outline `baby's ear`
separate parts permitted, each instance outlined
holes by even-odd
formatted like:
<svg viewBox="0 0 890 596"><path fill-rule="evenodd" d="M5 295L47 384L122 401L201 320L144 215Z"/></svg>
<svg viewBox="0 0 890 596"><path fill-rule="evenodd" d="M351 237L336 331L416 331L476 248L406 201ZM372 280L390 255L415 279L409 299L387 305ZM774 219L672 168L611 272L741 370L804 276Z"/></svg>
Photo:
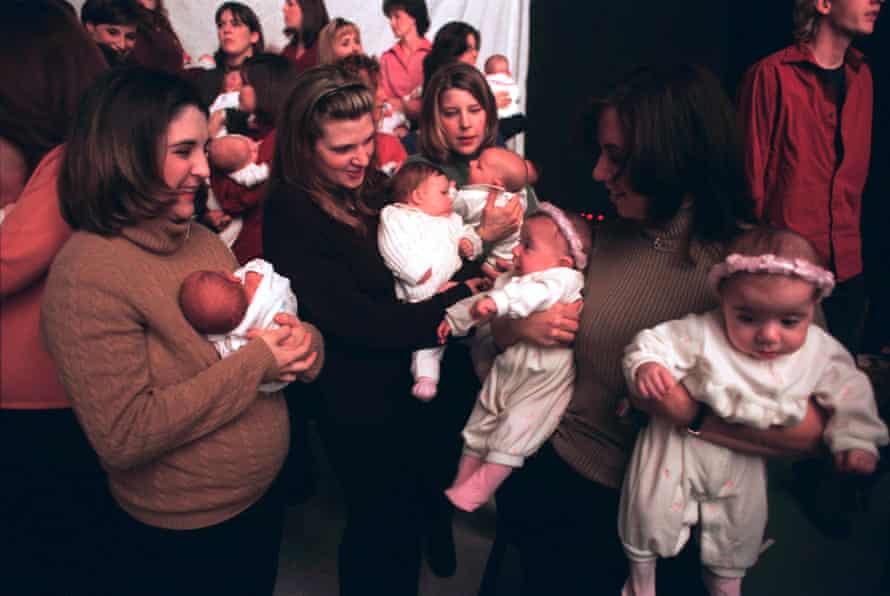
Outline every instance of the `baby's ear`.
<svg viewBox="0 0 890 596"><path fill-rule="evenodd" d="M563 256L559 258L558 262L560 266L570 268L575 268L574 260L571 256L567 255L563 255Z"/></svg>

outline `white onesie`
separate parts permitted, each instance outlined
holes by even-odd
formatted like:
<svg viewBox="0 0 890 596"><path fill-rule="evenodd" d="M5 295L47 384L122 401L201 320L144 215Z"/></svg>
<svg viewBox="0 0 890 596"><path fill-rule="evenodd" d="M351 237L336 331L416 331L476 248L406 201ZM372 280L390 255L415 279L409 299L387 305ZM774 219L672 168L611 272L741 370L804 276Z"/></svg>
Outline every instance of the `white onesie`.
<svg viewBox="0 0 890 596"><path fill-rule="evenodd" d="M519 86L510 75L503 73L496 73L485 76L494 95L505 90L509 95L510 101L509 105L503 108L499 108L497 114L499 119L507 118L521 114L520 101L520 90Z"/></svg>
<svg viewBox="0 0 890 596"><path fill-rule="evenodd" d="M480 226L484 210L489 193L494 189L500 192L495 202L495 206L502 207L511 199L518 194L523 214L527 209L528 202L526 188L517 193L510 193L495 186L484 184L474 184L461 187L453 198L453 211L462 217L464 223L476 229ZM512 251L519 240L520 232L519 229L499 241L492 244L485 260L489 265L496 266L497 258L512 262L513 256Z"/></svg>
<svg viewBox="0 0 890 596"><path fill-rule="evenodd" d="M792 426L803 420L810 395L831 414L823 437L833 453L858 448L877 454L877 447L888 443L887 428L879 418L870 383L841 344L817 326L810 325L804 345L794 353L771 360L757 360L735 350L727 341L719 310L699 315L693 314L640 332L626 349L623 366L629 386L634 387L637 369L645 362L656 362L666 367L677 380L682 380L692 397L708 405L720 418L761 428L776 425ZM702 562L719 577L741 577L757 560L767 515L766 479L764 459L711 444L675 428L671 423L653 417L638 438L623 487L618 530L629 558L639 561L676 555L688 539L692 525L700 523Z"/></svg>
<svg viewBox="0 0 890 596"><path fill-rule="evenodd" d="M565 347L544 348L532 343L518 342L496 357L490 371L485 378L474 409L463 430L466 451L490 462L516 467L522 466L525 458L534 453L555 430L571 398L575 375L573 350ZM574 269L560 267L515 277L510 271L498 277L493 290L461 300L446 311L446 318L455 336L466 335L476 322L469 313L472 305L483 297L491 297L497 306L497 316L523 318L534 312L545 310L557 302L570 303L580 300L584 282L584 274Z"/></svg>
<svg viewBox="0 0 890 596"><path fill-rule="evenodd" d="M253 259L233 273L243 281L247 272L255 272L262 275L262 280L256 291L244 317L236 328L227 334L210 334L206 337L212 342L222 358L227 357L248 343L247 333L251 328L273 329L279 326L274 321L275 315L281 312L287 312L297 316L297 300L291 289L290 281L275 272L271 264L261 259ZM259 385L259 390L265 392L277 392L288 384L283 382L270 382Z"/></svg>
<svg viewBox="0 0 890 596"><path fill-rule="evenodd" d="M462 266L462 260L457 247L462 238L470 239L474 248L474 255L481 253L481 240L472 227L464 225L460 217L453 213L446 216L431 216L409 205L398 203L386 206L381 212L378 239L379 251L386 264L395 276L395 291L398 299L409 302L420 302L434 295ZM412 357L412 371L415 381L421 377L427 377L437 381L439 377L439 367L444 347L437 347L415 351ZM429 269L431 274L429 279L420 284L420 280Z"/></svg>

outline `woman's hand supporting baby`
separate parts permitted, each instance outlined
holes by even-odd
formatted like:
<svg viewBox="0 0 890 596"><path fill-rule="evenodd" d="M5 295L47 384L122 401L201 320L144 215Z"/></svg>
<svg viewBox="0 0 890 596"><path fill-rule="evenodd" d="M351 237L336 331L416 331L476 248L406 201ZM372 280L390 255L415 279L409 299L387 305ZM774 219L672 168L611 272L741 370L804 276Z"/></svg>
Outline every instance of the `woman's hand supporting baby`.
<svg viewBox="0 0 890 596"><path fill-rule="evenodd" d="M280 313L275 316L275 322L281 326L275 329L251 329L246 336L250 339L259 337L266 343L275 358L277 367L275 371L268 371L264 378L265 382L291 382L297 380L301 373L308 371L313 365L318 357L318 352L312 349L312 335L308 332L301 321L291 314L285 313Z"/></svg>
<svg viewBox="0 0 890 596"><path fill-rule="evenodd" d="M513 319L501 318L493 320L491 324L492 332L495 342L501 349L505 349L520 341L527 341L545 347L568 346L573 343L578 330L580 313L583 304L580 300L574 303L566 304L557 302L544 311L532 313L528 317L521 319Z"/></svg>
<svg viewBox="0 0 890 596"><path fill-rule="evenodd" d="M500 192L493 190L488 195L482 216L482 220L477 232L480 238L485 242L492 243L503 239L518 230L522 220L522 206L518 196L514 196L502 206L497 206L496 201Z"/></svg>

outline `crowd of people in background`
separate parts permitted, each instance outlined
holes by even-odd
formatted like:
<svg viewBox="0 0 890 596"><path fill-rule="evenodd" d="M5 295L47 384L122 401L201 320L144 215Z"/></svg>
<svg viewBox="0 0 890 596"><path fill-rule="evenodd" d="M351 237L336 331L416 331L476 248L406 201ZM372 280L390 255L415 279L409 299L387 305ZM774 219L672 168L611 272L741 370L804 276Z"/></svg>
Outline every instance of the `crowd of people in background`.
<svg viewBox="0 0 890 596"><path fill-rule="evenodd" d="M508 542L518 548L524 594L655 594L656 560L673 572L657 585L663 594L740 595L743 577L761 552L767 514L766 461L795 456L795 492L816 525L827 534L843 534L845 512L813 497L827 481L854 492L876 470L889 436L872 386L857 366L868 309L861 237L862 195L869 174L873 97L870 67L852 40L873 33L884 0L794 0L794 44L750 66L734 105L712 72L695 65L643 66L590 104L579 127L617 217L595 226L534 191L539 171L505 143L527 129L520 88L505 54L485 54L477 26L453 20L434 31L425 0L383 0L381 9L396 41L377 58L364 53L361 24L330 13L322 0L284 0L285 47L269 48L258 16L248 4L228 0L214 9L218 46L212 54L189 56L162 0L86 0L78 14L65 0L15 0L0 22L0 63L9 83L0 87L0 369L0 529L0 582L14 594L273 594L286 507L310 498L316 470L307 436L311 419L342 490L346 519L337 556L340 594L416 595L423 561L439 577L452 577L457 567L451 516L497 501L497 548ZM890 330L884 330L882 349L890 355ZM701 542L686 546L697 526Z"/></svg>

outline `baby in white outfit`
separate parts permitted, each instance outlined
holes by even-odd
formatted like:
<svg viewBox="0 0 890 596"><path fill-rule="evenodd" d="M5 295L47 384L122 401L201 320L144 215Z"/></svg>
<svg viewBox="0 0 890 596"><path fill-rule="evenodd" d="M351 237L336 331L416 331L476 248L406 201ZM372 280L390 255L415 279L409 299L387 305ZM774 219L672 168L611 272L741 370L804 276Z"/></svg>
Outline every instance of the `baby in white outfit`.
<svg viewBox="0 0 890 596"><path fill-rule="evenodd" d="M395 291L398 299L409 302L420 302L433 296L462 266L461 256L472 259L481 253L482 243L473 227L465 225L461 218L453 212L452 203L453 188L449 180L439 169L425 162L408 162L391 179L392 194L396 202L381 210L378 243L381 256L395 276ZM415 351L412 356L411 370L415 381L411 394L426 402L436 395L441 360L444 348L440 346Z"/></svg>
<svg viewBox="0 0 890 596"><path fill-rule="evenodd" d="M480 226L484 210L489 193L493 190L500 192L495 205L502 206L515 197L520 201L523 214L527 207L526 187L528 170L524 159L514 152L503 148L492 147L482 151L477 159L469 163L468 184L460 188L453 201L454 211L461 216L464 222L476 229ZM513 249L520 239L518 230L488 247L485 262L482 266L483 271L492 278L496 277L500 270L497 264L498 260L509 263L512 259Z"/></svg>
<svg viewBox="0 0 890 596"><path fill-rule="evenodd" d="M871 384L839 342L811 322L818 303L834 286L833 274L818 266L818 256L808 241L789 231L759 228L747 232L735 242L727 259L713 268L709 280L721 303L716 310L667 322L638 334L626 350L623 365L628 384L640 399L663 399L681 379L692 397L722 419L759 428L797 425L804 418L811 395L830 415L824 436L839 471L868 474L875 470L879 447L888 443L888 431L878 415ZM653 417L639 435L624 482L619 515L619 533L630 563L631 575L624 587L623 595L655 595L655 558L675 556L687 542L692 526L698 524L706 584L711 594L740 595L742 577L757 560L767 519L766 471L763 457L732 450L698 438L696 430L680 431L668 420Z"/></svg>
<svg viewBox="0 0 890 596"><path fill-rule="evenodd" d="M500 92L507 93L510 101L508 105L498 108L498 119L505 119L521 114L520 101L520 90L511 73L508 59L499 53L489 57L484 64L484 72L492 92L496 95Z"/></svg>
<svg viewBox="0 0 890 596"><path fill-rule="evenodd" d="M445 494L457 508L473 511L486 502L515 467L522 467L525 458L534 453L554 431L571 398L575 375L573 351L570 347L543 348L532 343L518 342L496 357L485 379L474 409L463 430L465 446L455 480ZM525 318L532 313L545 310L557 302L572 303L581 299L586 264L591 244L589 225L579 216L568 215L550 203L541 203L538 210L523 223L520 243L514 249L513 269L498 278L492 291L467 298L450 307L439 329L440 340L444 341L449 334L464 336L474 327L497 317Z"/></svg>
<svg viewBox="0 0 890 596"><path fill-rule="evenodd" d="M225 358L248 343L247 332L254 328L273 329L279 326L274 321L275 315L284 312L297 316L297 300L291 289L289 280L275 272L271 264L261 259L253 259L232 274L222 271L198 270L187 276L180 287L179 302L184 316L195 329L206 336L214 345L221 357ZM279 382L271 382L258 386L261 392L276 392L288 384Z"/></svg>

